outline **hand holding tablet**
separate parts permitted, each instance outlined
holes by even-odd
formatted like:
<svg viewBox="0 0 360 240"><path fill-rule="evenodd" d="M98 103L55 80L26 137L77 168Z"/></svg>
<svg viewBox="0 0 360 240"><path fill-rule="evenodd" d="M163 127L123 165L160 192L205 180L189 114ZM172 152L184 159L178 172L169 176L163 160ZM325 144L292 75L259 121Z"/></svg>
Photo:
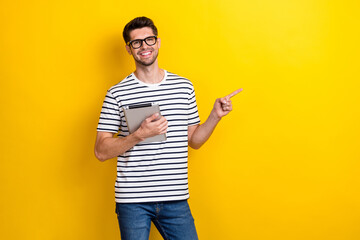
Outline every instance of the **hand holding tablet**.
<svg viewBox="0 0 360 240"><path fill-rule="evenodd" d="M150 103L146 104L134 105L128 106L123 108L128 128L130 133L133 133L138 130L141 137L145 139L139 143L144 143L160 141L165 141L166 139L167 122L165 118L160 114L160 109L158 104L153 104Z"/></svg>

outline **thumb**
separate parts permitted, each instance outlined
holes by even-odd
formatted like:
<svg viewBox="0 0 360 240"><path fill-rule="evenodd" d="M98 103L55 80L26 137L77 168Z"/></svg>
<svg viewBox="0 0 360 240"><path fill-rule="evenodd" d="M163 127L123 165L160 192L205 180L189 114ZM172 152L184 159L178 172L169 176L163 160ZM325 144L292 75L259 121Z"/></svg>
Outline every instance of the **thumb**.
<svg viewBox="0 0 360 240"><path fill-rule="evenodd" d="M153 121L155 120L159 117L159 113L154 113L153 115L146 119L149 121Z"/></svg>
<svg viewBox="0 0 360 240"><path fill-rule="evenodd" d="M221 104L226 104L228 100L228 99L225 98L227 97L222 97L224 98L220 98L219 101Z"/></svg>

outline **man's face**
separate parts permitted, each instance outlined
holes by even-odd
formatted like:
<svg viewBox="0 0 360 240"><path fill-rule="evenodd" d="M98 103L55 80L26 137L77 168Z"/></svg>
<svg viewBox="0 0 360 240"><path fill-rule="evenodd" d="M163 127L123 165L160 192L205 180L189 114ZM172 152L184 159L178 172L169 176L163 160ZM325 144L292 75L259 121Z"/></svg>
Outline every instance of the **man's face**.
<svg viewBox="0 0 360 240"><path fill-rule="evenodd" d="M144 66L149 66L153 64L157 59L158 54L158 50L160 47L160 39L158 38L155 44L151 46L147 45L146 41L142 41L142 44L140 48L135 49L131 46L126 45L126 48L129 54L133 56L134 60L139 64L140 64ZM143 27L145 28L136 29L131 31L129 35L130 35L130 41L137 39L144 39L151 36L154 36L152 29L148 27Z"/></svg>

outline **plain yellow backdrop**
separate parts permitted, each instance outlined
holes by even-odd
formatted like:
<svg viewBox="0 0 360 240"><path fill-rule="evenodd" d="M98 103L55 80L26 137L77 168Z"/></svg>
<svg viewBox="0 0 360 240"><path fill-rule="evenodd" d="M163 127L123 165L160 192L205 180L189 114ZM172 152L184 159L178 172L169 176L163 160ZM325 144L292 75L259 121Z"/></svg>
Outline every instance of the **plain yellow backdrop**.
<svg viewBox="0 0 360 240"><path fill-rule="evenodd" d="M97 122L106 90L118 82L134 70L133 58L126 53L121 35L124 25L134 17L145 15L153 19L158 27L162 44L159 56L160 67L190 79L195 87L201 121L205 121L215 100L241 87L245 90L233 99L234 111L219 124L211 139L199 150L189 150L189 165L190 203L200 239L205 240L239 239L252 240L360 240L360 129L359 2L354 0L331 1L321 0L232 0L168 1L160 0L116 1L112 0L90 1L0 0L0 76L1 130L0 193L0 239L75 239L120 239L114 204L115 159L102 163L96 160L93 153ZM156 230L152 229L150 240L161 240Z"/></svg>

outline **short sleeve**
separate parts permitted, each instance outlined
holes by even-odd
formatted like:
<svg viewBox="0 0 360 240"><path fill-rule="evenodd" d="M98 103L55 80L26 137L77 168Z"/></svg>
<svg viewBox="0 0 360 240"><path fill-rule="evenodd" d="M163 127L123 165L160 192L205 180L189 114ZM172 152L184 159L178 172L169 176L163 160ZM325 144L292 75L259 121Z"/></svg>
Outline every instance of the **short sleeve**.
<svg viewBox="0 0 360 240"><path fill-rule="evenodd" d="M191 86L191 92L189 93L188 102L188 125L195 125L200 123L200 119L199 117L197 105L196 100L195 91L192 85Z"/></svg>
<svg viewBox="0 0 360 240"><path fill-rule="evenodd" d="M110 91L107 91L104 102L103 103L98 124L97 131L117 133L119 130L121 124L121 120L119 110L119 105L115 98L111 93Z"/></svg>

